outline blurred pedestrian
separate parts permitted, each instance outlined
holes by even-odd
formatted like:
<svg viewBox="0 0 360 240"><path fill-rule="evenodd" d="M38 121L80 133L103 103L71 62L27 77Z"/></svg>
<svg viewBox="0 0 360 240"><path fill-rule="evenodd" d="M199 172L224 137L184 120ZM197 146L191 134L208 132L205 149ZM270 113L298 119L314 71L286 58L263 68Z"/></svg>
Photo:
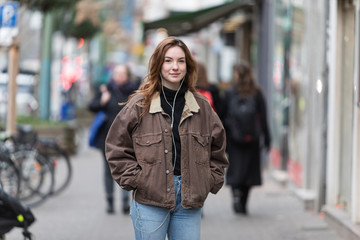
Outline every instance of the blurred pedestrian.
<svg viewBox="0 0 360 240"><path fill-rule="evenodd" d="M208 79L205 65L201 63L198 62L197 65L197 79L196 88L197 92L198 92L207 98L214 111L216 111L212 94L209 90L210 85Z"/></svg>
<svg viewBox="0 0 360 240"><path fill-rule="evenodd" d="M114 213L114 183L105 155L105 139L111 125L116 116L123 107L120 103L126 101L131 94L137 89L138 85L131 78L131 72L127 65L121 64L114 67L111 79L106 85L101 85L94 95L94 97L88 106L90 111L95 112L103 111L106 116L106 120L99 130L97 137L96 146L102 153L104 161L104 183L106 198L106 211L109 213ZM124 214L129 213L130 201L129 192L122 190L122 210Z"/></svg>
<svg viewBox="0 0 360 240"><path fill-rule="evenodd" d="M271 139L269 129L267 122L266 103L261 89L255 82L251 67L248 63L243 62L234 66L233 71L234 80L233 85L225 94L225 115L224 124L227 135L227 150L230 164L226 174L226 184L231 186L233 197L233 207L236 213L247 214L247 204L250 191L252 186L262 185L261 166L261 151L263 146L268 152L271 144Z"/></svg>
<svg viewBox="0 0 360 240"><path fill-rule="evenodd" d="M225 131L220 120L206 99L200 94L196 92L196 64L187 47L179 38L169 37L159 43L149 61L149 72L144 82L115 119L106 140L106 154L114 178L121 187L127 190L133 190L130 214L132 218L136 239L148 239L165 240L166 236L170 239L189 239L196 240L200 239L200 231L201 213L204 202L209 192L216 194L223 185L225 169L228 163L225 153L226 142Z"/></svg>

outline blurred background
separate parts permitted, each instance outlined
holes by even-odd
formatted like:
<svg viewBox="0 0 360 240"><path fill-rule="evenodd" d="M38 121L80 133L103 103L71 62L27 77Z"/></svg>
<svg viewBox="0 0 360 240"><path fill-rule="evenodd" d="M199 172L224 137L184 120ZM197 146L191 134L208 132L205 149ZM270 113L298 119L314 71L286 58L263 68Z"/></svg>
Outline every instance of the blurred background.
<svg viewBox="0 0 360 240"><path fill-rule="evenodd" d="M45 134L51 134L54 128L65 128L63 144L75 155L79 146L77 130L87 131L93 116L86 108L95 88L108 81L113 65L127 63L138 81L146 75L148 61L156 45L166 36L179 36L187 44L197 60L205 64L210 82L217 85L221 93L232 81L232 66L243 59L249 61L255 70L256 78L266 97L273 143L269 159L263 164L280 183L287 183L303 201L305 209L324 213L329 222L345 234L359 234L360 212L360 171L359 58L360 0L240 0L234 1L212 0L27 0L10 1L0 0L0 124L5 130L13 131L16 123L32 124ZM16 87L8 84L16 77Z"/></svg>

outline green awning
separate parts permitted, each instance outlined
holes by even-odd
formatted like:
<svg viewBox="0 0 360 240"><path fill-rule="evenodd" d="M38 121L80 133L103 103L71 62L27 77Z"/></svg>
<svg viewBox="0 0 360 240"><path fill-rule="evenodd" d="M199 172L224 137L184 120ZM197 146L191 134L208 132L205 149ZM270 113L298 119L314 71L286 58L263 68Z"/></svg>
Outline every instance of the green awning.
<svg viewBox="0 0 360 240"><path fill-rule="evenodd" d="M237 1L228 2L224 4L204 9L197 11L171 15L166 18L151 22L144 22L144 31L152 29L165 28L170 36L176 36L185 35L190 33L195 32L224 17L228 17L234 12L240 9L251 11L254 6L253 0L235 0Z"/></svg>

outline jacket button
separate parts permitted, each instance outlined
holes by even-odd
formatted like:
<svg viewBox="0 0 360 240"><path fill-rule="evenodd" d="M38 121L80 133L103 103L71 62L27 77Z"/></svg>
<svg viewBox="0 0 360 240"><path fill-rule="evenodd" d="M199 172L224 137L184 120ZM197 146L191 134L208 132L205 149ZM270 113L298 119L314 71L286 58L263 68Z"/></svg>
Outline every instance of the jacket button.
<svg viewBox="0 0 360 240"><path fill-rule="evenodd" d="M150 142L151 141L146 141L146 144L149 144Z"/></svg>
<svg viewBox="0 0 360 240"><path fill-rule="evenodd" d="M167 129L164 130L166 134L168 131L168 129Z"/></svg>
<svg viewBox="0 0 360 240"><path fill-rule="evenodd" d="M167 192L170 192L170 188L167 188Z"/></svg>
<svg viewBox="0 0 360 240"><path fill-rule="evenodd" d="M166 155L168 152L168 150L166 148L164 152L165 152Z"/></svg>
<svg viewBox="0 0 360 240"><path fill-rule="evenodd" d="M166 174L169 174L171 172L168 170L166 170Z"/></svg>

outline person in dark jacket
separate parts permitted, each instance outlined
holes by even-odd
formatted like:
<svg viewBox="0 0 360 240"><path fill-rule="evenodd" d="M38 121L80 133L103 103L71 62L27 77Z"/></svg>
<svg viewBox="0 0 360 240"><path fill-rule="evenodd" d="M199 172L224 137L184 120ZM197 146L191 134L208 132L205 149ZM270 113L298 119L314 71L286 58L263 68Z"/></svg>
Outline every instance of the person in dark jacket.
<svg viewBox="0 0 360 240"><path fill-rule="evenodd" d="M102 152L104 163L104 182L107 206L105 210L109 213L114 213L114 182L105 155L105 140L110 127L117 114L119 113L123 106L119 104L127 100L129 96L137 89L138 85L136 82L131 80L131 76L130 69L125 65L118 65L114 67L112 77L107 85L101 85L96 92L94 97L88 106L89 110L93 112L104 111L106 114L106 121L99 130L97 137L96 147ZM122 209L124 214L129 213L130 203L129 195L127 191L122 191Z"/></svg>
<svg viewBox="0 0 360 240"><path fill-rule="evenodd" d="M271 138L267 121L266 105L262 90L256 85L250 65L244 62L234 66L233 70L234 78L233 87L225 92L225 100L224 113L225 119L223 119L227 135L227 152L229 156L229 160L230 164L226 174L226 184L232 187L234 212L238 213L247 214L247 204L250 191L252 186L262 185L261 168L261 152L264 147L268 153L271 143ZM241 122L233 117L236 110L231 101L239 101L240 97L254 99L255 117L253 121L249 121L241 126L236 126ZM240 128L251 128L253 123L256 130L256 137L246 136L243 140L239 138L240 133L236 134Z"/></svg>

